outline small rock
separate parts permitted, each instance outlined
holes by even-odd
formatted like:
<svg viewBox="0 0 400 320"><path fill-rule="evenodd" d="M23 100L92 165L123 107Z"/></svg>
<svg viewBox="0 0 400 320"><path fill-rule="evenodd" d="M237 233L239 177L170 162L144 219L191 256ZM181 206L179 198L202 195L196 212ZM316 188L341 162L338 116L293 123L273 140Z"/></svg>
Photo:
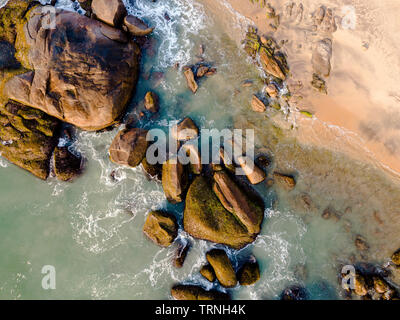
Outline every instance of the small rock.
<svg viewBox="0 0 400 320"><path fill-rule="evenodd" d="M171 245L175 239L178 231L178 227L175 216L162 212L158 211L154 211L149 213L143 228L143 231L148 238L158 245L163 247L167 247Z"/></svg>
<svg viewBox="0 0 400 320"><path fill-rule="evenodd" d="M294 189L296 185L296 182L293 176L289 175L281 174L283 173L274 172L273 176L274 176L275 183L287 191L290 191Z"/></svg>
<svg viewBox="0 0 400 320"><path fill-rule="evenodd" d="M210 264L206 264L208 265L204 265L200 270L200 274L206 279L210 282L214 282L216 280L216 276L214 270Z"/></svg>
<svg viewBox="0 0 400 320"><path fill-rule="evenodd" d="M265 89L266 93L272 98L276 98L278 95L278 91L275 85L271 83L270 85L269 83Z"/></svg>
<svg viewBox="0 0 400 320"><path fill-rule="evenodd" d="M154 31L154 29L152 26L151 28L146 25L143 21L138 18L131 15L127 15L124 20L124 24L128 29L129 33L135 36L139 37L139 36L143 37L148 35Z"/></svg>
<svg viewBox="0 0 400 320"><path fill-rule="evenodd" d="M67 147L56 147L54 151L53 160L54 158L54 171L58 179L64 181L68 181L74 178L80 174L81 168L82 159L76 156L69 151Z"/></svg>
<svg viewBox="0 0 400 320"><path fill-rule="evenodd" d="M361 251L365 251L369 249L369 246L364 238L359 235L356 237L355 244L356 248Z"/></svg>
<svg viewBox="0 0 400 320"><path fill-rule="evenodd" d="M188 68L185 68L184 74L186 78L187 82L187 84L190 90L194 93L196 93L198 89L198 85L196 81L195 80L193 72L191 68L187 67Z"/></svg>
<svg viewBox="0 0 400 320"><path fill-rule="evenodd" d="M163 164L162 173L162 184L164 192L168 201L173 204L183 202L184 198L188 185L188 175L187 171L177 158L178 157L173 157Z"/></svg>
<svg viewBox="0 0 400 320"><path fill-rule="evenodd" d="M238 273L238 277L240 285L245 286L253 285L255 283L260 279L260 272L258 263L256 261L252 261L250 262L246 262L239 271Z"/></svg>
<svg viewBox="0 0 400 320"><path fill-rule="evenodd" d="M217 73L217 69L215 68L209 68L208 72L204 75L208 77L214 75Z"/></svg>
<svg viewBox="0 0 400 320"><path fill-rule="evenodd" d="M175 300L230 300L230 296L228 294L224 293L214 290L207 291L200 286L190 285L175 285L171 290L171 294Z"/></svg>
<svg viewBox="0 0 400 320"><path fill-rule="evenodd" d="M109 150L110 156L111 161L120 165L123 165L131 167L135 167L139 165L145 157L148 145L148 141L146 139L147 134L147 130L140 129L136 128L127 129L120 131L114 139L111 145Z"/></svg>
<svg viewBox="0 0 400 320"><path fill-rule="evenodd" d="M180 243L176 251L173 263L176 268L182 268L186 258L187 254L191 247L191 245L189 241L186 241L184 244Z"/></svg>
<svg viewBox="0 0 400 320"><path fill-rule="evenodd" d="M144 105L146 110L151 112L152 113L157 113L159 110L159 99L157 95L153 92L147 92L146 96L145 97Z"/></svg>
<svg viewBox="0 0 400 320"><path fill-rule="evenodd" d="M121 25L123 20L127 13L125 6L122 0L92 0L92 12L95 14L96 18L112 26L116 26L117 27Z"/></svg>
<svg viewBox="0 0 400 320"><path fill-rule="evenodd" d="M307 298L307 292L305 289L305 288L295 285L284 290L282 294L281 295L281 300L288 301L293 301L306 300Z"/></svg>
<svg viewBox="0 0 400 320"><path fill-rule="evenodd" d="M390 290L390 286L384 280L380 278L375 276L373 279L374 287L375 291L380 294L384 294L386 292Z"/></svg>
<svg viewBox="0 0 400 320"><path fill-rule="evenodd" d="M266 107L265 105L257 96L253 95L252 99L251 104L253 111L261 113L266 111Z"/></svg>
<svg viewBox="0 0 400 320"><path fill-rule="evenodd" d="M311 83L312 86L320 92L323 93L327 94L327 90L326 83L318 74L314 73L313 75L313 79Z"/></svg>
<svg viewBox="0 0 400 320"><path fill-rule="evenodd" d="M393 263L398 266L400 266L400 249L398 249L392 256L391 258Z"/></svg>
<svg viewBox="0 0 400 320"><path fill-rule="evenodd" d="M237 280L235 273L230 260L224 250L214 249L206 253L206 257L208 261L213 268L217 278L221 285L227 288L231 288L237 285Z"/></svg>
<svg viewBox="0 0 400 320"><path fill-rule="evenodd" d="M207 74L207 72L208 72L210 68L206 66L200 66L197 70L197 78L200 78Z"/></svg>
<svg viewBox="0 0 400 320"><path fill-rule="evenodd" d="M198 137L199 131L198 127L196 125L191 118L186 117L186 118L171 128L171 133L172 137L178 141L183 141L192 140Z"/></svg>
<svg viewBox="0 0 400 320"><path fill-rule="evenodd" d="M355 287L354 289L354 293L359 296L366 296L368 293L368 288L366 284L365 278L362 275L358 274L357 273L354 282Z"/></svg>
<svg viewBox="0 0 400 320"><path fill-rule="evenodd" d="M239 156L237 160L243 171L246 175L251 184L255 185L260 183L265 180L266 176L266 173L255 164L249 157L245 156Z"/></svg>
<svg viewBox="0 0 400 320"><path fill-rule="evenodd" d="M159 180L161 180L162 174L162 166L159 164L158 163L153 165L148 163L146 156L141 162L143 169L147 175L151 178L156 178Z"/></svg>

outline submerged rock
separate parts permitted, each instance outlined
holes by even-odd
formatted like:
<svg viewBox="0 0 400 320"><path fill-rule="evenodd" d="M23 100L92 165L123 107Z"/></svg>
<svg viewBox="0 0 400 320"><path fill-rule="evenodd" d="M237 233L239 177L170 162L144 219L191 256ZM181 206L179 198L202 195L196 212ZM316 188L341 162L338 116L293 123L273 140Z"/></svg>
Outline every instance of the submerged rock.
<svg viewBox="0 0 400 320"><path fill-rule="evenodd" d="M213 267L209 264L205 265L200 269L200 274L206 279L210 282L214 282L216 280L216 276Z"/></svg>
<svg viewBox="0 0 400 320"><path fill-rule="evenodd" d="M267 73L279 79L284 80L286 79L286 75L285 75L277 61L269 51L268 49L262 47L259 52L260 56L260 60L263 68Z"/></svg>
<svg viewBox="0 0 400 320"><path fill-rule="evenodd" d="M274 172L274 179L275 183L285 190L288 191L290 191L294 189L296 185L296 182L293 176L280 173L276 172Z"/></svg>
<svg viewBox="0 0 400 320"><path fill-rule="evenodd" d="M251 184L255 185L260 183L264 181L266 177L266 173L255 164L253 160L248 157L244 156L240 156L237 160L243 171L246 175Z"/></svg>
<svg viewBox="0 0 400 320"><path fill-rule="evenodd" d="M93 19L88 18L77 13L57 9L56 25L54 29L45 29L44 19L48 18L40 5L28 12L25 24L18 28L19 53L18 57L23 66L33 70L16 76L7 82L3 93L11 99L41 110L48 114L74 125L84 130L100 130L113 124L122 114L130 99L137 82L140 50L134 42L123 43L111 39L122 39L125 35L120 31Z"/></svg>
<svg viewBox="0 0 400 320"><path fill-rule="evenodd" d="M214 290L207 291L201 287L193 285L175 285L171 290L171 294L175 300L230 300L230 296L228 294Z"/></svg>
<svg viewBox="0 0 400 320"><path fill-rule="evenodd" d="M188 185L188 173L186 169L175 156L163 164L162 173L162 181L163 189L168 201L172 203L179 203L183 201Z"/></svg>
<svg viewBox="0 0 400 320"><path fill-rule="evenodd" d="M154 164L156 165L149 164L146 158L146 156L141 162L143 169L150 178L156 178L159 180L161 180L162 176L162 166L159 164Z"/></svg>
<svg viewBox="0 0 400 320"><path fill-rule="evenodd" d="M206 257L209 263L212 267L218 280L221 284L223 286L227 288L231 288L237 285L237 280L236 275L230 260L224 250L214 249L206 253Z"/></svg>
<svg viewBox="0 0 400 320"><path fill-rule="evenodd" d="M146 25L143 21L138 18L131 15L127 15L124 20L124 24L127 28L130 34L134 36L146 36L150 34L155 30L152 26L151 28Z"/></svg>
<svg viewBox="0 0 400 320"><path fill-rule="evenodd" d="M190 67L186 67L184 70L184 74L187 82L187 84L190 90L194 93L196 93L198 89L198 85L195 79L194 74L191 68Z"/></svg>
<svg viewBox="0 0 400 320"><path fill-rule="evenodd" d="M312 86L320 92L323 93L327 94L327 89L325 80L322 79L318 74L314 73L313 75L313 79L311 83Z"/></svg>
<svg viewBox="0 0 400 320"><path fill-rule="evenodd" d="M247 195L239 188L226 172L222 171L214 173L214 181L213 190L226 210L233 214L247 229L251 233L260 233L260 219L262 219L263 213L260 207L254 205Z"/></svg>
<svg viewBox="0 0 400 320"><path fill-rule="evenodd" d="M258 261L247 261L242 267L239 271L238 273L238 277L240 285L245 286L247 286L255 284L260 278L260 273L259 266L257 262Z"/></svg>
<svg viewBox="0 0 400 320"><path fill-rule="evenodd" d="M146 236L159 246L166 247L170 246L176 238L178 230L178 227L175 216L162 212L158 211L154 211L149 213L143 228L143 231Z"/></svg>
<svg viewBox="0 0 400 320"><path fill-rule="evenodd" d="M179 244L174 256L173 265L177 268L182 268L184 263L186 259L186 257L191 247L191 243L188 241L184 242L186 243L181 243Z"/></svg>
<svg viewBox="0 0 400 320"><path fill-rule="evenodd" d="M120 165L123 165L131 167L135 167L139 165L145 157L147 149L149 143L146 139L147 134L147 130L140 129L136 128L130 129L125 129L119 132L113 141L111 145L109 150L110 156L111 161Z"/></svg>
<svg viewBox="0 0 400 320"><path fill-rule="evenodd" d="M116 26L117 27L121 25L124 18L127 14L127 11L124 4L122 0L93 0L91 5L93 14L97 17L96 18L112 26Z"/></svg>
<svg viewBox="0 0 400 320"><path fill-rule="evenodd" d="M145 109L150 112L153 113L157 113L159 110L159 99L157 95L153 92L147 92L145 96L144 103Z"/></svg>
<svg viewBox="0 0 400 320"><path fill-rule="evenodd" d="M252 243L258 234L249 232L236 217L224 208L211 188L204 177L199 176L195 178L188 191L184 213L184 229L193 237L227 245L233 248L238 249L242 248L248 244ZM262 216L258 219L261 226ZM257 211L255 212L263 212L263 210Z"/></svg>
<svg viewBox="0 0 400 320"><path fill-rule="evenodd" d="M288 301L294 301L303 300L307 300L307 292L305 288L295 285L284 290L282 294L281 295L281 300Z"/></svg>
<svg viewBox="0 0 400 320"><path fill-rule="evenodd" d="M76 156L69 151L67 147L56 147L54 151L53 159L54 163L54 171L56 175L57 179L64 181L68 181L78 176L81 172L81 168L82 158Z"/></svg>
<svg viewBox="0 0 400 320"><path fill-rule="evenodd" d="M50 159L58 139L57 129L59 125L58 120L45 114L42 111L25 106L19 103L10 101L4 107L0 105L0 152L3 157L18 166L30 172L41 179L47 179L50 168Z"/></svg>

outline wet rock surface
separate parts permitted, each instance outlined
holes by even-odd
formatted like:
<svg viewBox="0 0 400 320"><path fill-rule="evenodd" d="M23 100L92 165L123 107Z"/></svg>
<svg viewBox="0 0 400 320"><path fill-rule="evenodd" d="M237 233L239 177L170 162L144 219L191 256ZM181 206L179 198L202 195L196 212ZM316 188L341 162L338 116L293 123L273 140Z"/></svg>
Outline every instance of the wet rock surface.
<svg viewBox="0 0 400 320"><path fill-rule="evenodd" d="M166 247L170 246L176 238L178 230L176 219L173 215L164 212L158 211L154 211L149 213L143 228L143 231L146 236L159 246Z"/></svg>
<svg viewBox="0 0 400 320"><path fill-rule="evenodd" d="M81 171L82 158L75 155L69 151L67 147L56 147L54 151L53 159L54 163L54 170L56 177L60 180L65 181L69 181L73 179L79 175Z"/></svg>

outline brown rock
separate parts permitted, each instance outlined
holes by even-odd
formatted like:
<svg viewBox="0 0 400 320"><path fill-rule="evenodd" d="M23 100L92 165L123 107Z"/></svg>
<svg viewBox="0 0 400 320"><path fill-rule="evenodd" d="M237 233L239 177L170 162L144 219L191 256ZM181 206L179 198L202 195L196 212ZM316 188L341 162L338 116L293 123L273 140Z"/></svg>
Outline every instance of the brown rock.
<svg viewBox="0 0 400 320"><path fill-rule="evenodd" d="M206 254L206 257L211 266L212 266L217 278L221 285L227 288L231 288L237 285L237 280L235 273L230 260L224 250L217 249L213 249Z"/></svg>
<svg viewBox="0 0 400 320"><path fill-rule="evenodd" d="M198 85L196 81L195 80L193 72L191 68L187 67L184 72L185 78L186 76L187 84L190 90L194 93L196 93L198 89Z"/></svg>
<svg viewBox="0 0 400 320"><path fill-rule="evenodd" d="M179 141L184 141L191 140L197 138L198 134L199 134L199 130L195 123L194 123L192 119L187 117L177 124L172 127L171 129L171 133L173 138Z"/></svg>
<svg viewBox="0 0 400 320"><path fill-rule="evenodd" d="M178 230L178 227L175 216L162 212L158 211L154 211L149 213L143 228L143 231L146 236L159 246L166 247L170 246L176 238Z"/></svg>
<svg viewBox="0 0 400 320"><path fill-rule="evenodd" d="M390 290L390 286L382 279L378 277L374 277L373 279L374 287L375 291L380 294L382 294Z"/></svg>
<svg viewBox="0 0 400 320"><path fill-rule="evenodd" d="M274 177L275 183L279 185L279 186L287 191L293 190L295 188L296 184L296 182L293 176L289 175L282 174L277 172L274 172Z"/></svg>
<svg viewBox="0 0 400 320"><path fill-rule="evenodd" d="M119 33L123 39L122 31L117 30L96 20L90 19L77 13L57 9L56 29L45 29L41 19L47 19L39 6L28 12L27 22L19 30L17 35L27 41L21 42L21 52L26 53L21 59L22 64L33 70L14 77L5 85L4 94L11 99L41 110L48 114L79 127L84 130L100 130L114 124L123 112L130 99L137 80L140 50L133 42L123 43L109 39L112 34L114 39Z"/></svg>
<svg viewBox="0 0 400 320"><path fill-rule="evenodd" d="M366 296L368 293L368 288L366 284L365 279L362 275L358 274L356 274L356 277L354 283L355 286L354 293L359 296Z"/></svg>
<svg viewBox="0 0 400 320"><path fill-rule="evenodd" d="M251 104L253 111L261 113L266 111L266 107L265 105L257 96L253 95L252 99Z"/></svg>
<svg viewBox="0 0 400 320"><path fill-rule="evenodd" d="M155 28L149 28L143 21L136 17L129 15L127 16L126 16L124 20L124 24L128 29L129 33L130 33L134 36L146 36L153 32Z"/></svg>
<svg viewBox="0 0 400 320"><path fill-rule="evenodd" d="M262 66L264 70L265 71L275 77L279 79L283 80L287 79L284 73L275 58L268 52L266 48L262 47L261 48L259 54L260 54L260 58Z"/></svg>
<svg viewBox="0 0 400 320"><path fill-rule="evenodd" d="M261 169L248 157L244 156L240 156L237 160L243 171L246 175L251 184L255 185L260 183L265 180L266 176L266 173Z"/></svg>
<svg viewBox="0 0 400 320"><path fill-rule="evenodd" d="M366 241L362 236L358 235L356 238L355 243L356 248L361 251L365 251L369 249L369 246Z"/></svg>
<svg viewBox="0 0 400 320"><path fill-rule="evenodd" d="M157 95L153 92L147 92L146 97L145 95L144 105L146 110L151 112L152 113L157 113L159 110L159 99Z"/></svg>
<svg viewBox="0 0 400 320"><path fill-rule="evenodd" d="M200 270L200 274L206 279L210 282L214 282L216 278L216 276L214 270L210 264L206 264L208 265L204 265Z"/></svg>
<svg viewBox="0 0 400 320"><path fill-rule="evenodd" d="M179 161L175 156L163 164L162 175L162 181L163 189L168 201L172 203L179 203L183 201L188 185L188 174L183 165Z"/></svg>
<svg viewBox="0 0 400 320"><path fill-rule="evenodd" d="M230 300L230 296L228 294L224 293L214 290L207 291L199 286L189 285L176 285L171 289L171 293L174 299L179 300Z"/></svg>
<svg viewBox="0 0 400 320"><path fill-rule="evenodd" d="M147 134L147 130L140 129L136 128L127 129L120 131L114 139L111 145L109 150L110 156L111 161L120 165L123 165L131 167L135 167L139 165L145 157L148 145L148 141L146 139Z"/></svg>
<svg viewBox="0 0 400 320"><path fill-rule="evenodd" d="M197 78L200 78L207 74L207 72L208 72L210 68L206 66L200 66L197 70Z"/></svg>
<svg viewBox="0 0 400 320"><path fill-rule="evenodd" d="M214 173L214 181L213 190L226 210L234 214L239 221L246 227L249 233L260 233L260 219L259 217L263 215L259 207L253 205L250 200L224 171Z"/></svg>
<svg viewBox="0 0 400 320"><path fill-rule="evenodd" d="M159 164L155 164L153 165L148 163L146 156L142 161L142 165L143 169L150 178L156 178L159 180L161 180L162 174L162 166Z"/></svg>
<svg viewBox="0 0 400 320"><path fill-rule="evenodd" d="M276 98L278 95L278 91L275 85L271 83L270 85L269 83L265 89L266 93L272 98Z"/></svg>
<svg viewBox="0 0 400 320"><path fill-rule="evenodd" d="M400 249L398 249L392 256L391 258L393 263L398 266L400 266Z"/></svg>
<svg viewBox="0 0 400 320"><path fill-rule="evenodd" d="M245 286L247 286L255 284L260 278L260 273L259 266L257 262L258 261L250 261L245 263L239 271L238 273L238 277L240 285Z"/></svg>
<svg viewBox="0 0 400 320"><path fill-rule="evenodd" d="M53 159L54 163L54 171L58 179L64 181L68 181L74 178L80 174L81 168L82 158L76 156L69 151L67 147L56 147L54 151Z"/></svg>
<svg viewBox="0 0 400 320"><path fill-rule="evenodd" d="M192 173L197 175L201 174L202 170L202 167L200 154L197 147L194 145L190 143L185 143L181 148L180 152L185 152L188 157L189 157L190 163L190 168Z"/></svg>
<svg viewBox="0 0 400 320"><path fill-rule="evenodd" d="M95 14L96 18L112 26L119 27L122 23L123 20L127 14L125 6L122 0L92 0L92 12Z"/></svg>

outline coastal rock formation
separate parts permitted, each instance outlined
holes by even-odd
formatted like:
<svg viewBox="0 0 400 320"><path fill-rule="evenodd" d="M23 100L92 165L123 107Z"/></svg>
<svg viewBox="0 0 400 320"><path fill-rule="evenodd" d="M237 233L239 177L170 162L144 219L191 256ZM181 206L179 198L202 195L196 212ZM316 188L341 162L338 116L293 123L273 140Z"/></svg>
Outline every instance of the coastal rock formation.
<svg viewBox="0 0 400 320"><path fill-rule="evenodd" d="M51 29L46 28L45 19L49 18L40 5L28 12L25 23L18 30L17 40L18 48L18 57L25 68L32 70L16 76L7 82L3 93L11 99L43 111L50 115L72 124L84 130L99 130L114 124L125 109L137 82L140 50L134 42L123 42L126 37L122 32L98 21L90 19L77 13L57 9L57 16L55 28Z"/></svg>
<svg viewBox="0 0 400 320"><path fill-rule="evenodd" d="M293 176L280 173L276 172L273 173L275 183L282 188L287 191L290 191L294 189L296 185L296 182Z"/></svg>
<svg viewBox="0 0 400 320"><path fill-rule="evenodd" d="M180 122L172 127L171 130L172 137L178 141L184 141L191 140L197 138L197 137L199 133L199 129L198 128L191 118L187 117Z"/></svg>
<svg viewBox="0 0 400 320"><path fill-rule="evenodd" d="M214 282L216 280L216 276L213 267L209 264L205 265L200 269L200 274L206 279L210 282Z"/></svg>
<svg viewBox="0 0 400 320"><path fill-rule="evenodd" d="M131 167L135 167L139 165L145 157L148 145L148 141L146 140L147 132L146 130L135 128L130 129L125 129L119 132L113 141L111 145L109 150L110 156L111 161L120 165L123 165Z"/></svg>
<svg viewBox="0 0 400 320"><path fill-rule="evenodd" d="M154 211L149 213L143 228L143 231L146 236L159 246L166 247L170 246L176 238L178 230L178 227L175 216L162 212L158 211Z"/></svg>
<svg viewBox="0 0 400 320"><path fill-rule="evenodd" d="M183 201L188 185L188 173L186 169L175 156L167 161L163 164L162 173L162 181L163 189L168 201L172 203L179 203Z"/></svg>
<svg viewBox="0 0 400 320"><path fill-rule="evenodd" d="M251 104L253 111L257 112L262 113L266 111L266 105L255 95L253 95L252 99Z"/></svg>
<svg viewBox="0 0 400 320"><path fill-rule="evenodd" d="M50 159L57 142L58 137L57 130L59 124L58 120L45 114L42 111L25 106L19 103L10 101L4 107L0 105L0 152L2 156L18 166L30 172L41 179L45 179L48 177L50 165Z"/></svg>
<svg viewBox="0 0 400 320"><path fill-rule="evenodd" d="M157 95L153 92L152 93L151 91L146 93L144 101L144 105L146 110L152 113L157 113L159 110L159 99Z"/></svg>
<svg viewBox="0 0 400 320"><path fill-rule="evenodd" d="M281 295L281 300L288 301L293 301L306 300L308 296L305 288L295 285L284 290L282 294Z"/></svg>
<svg viewBox="0 0 400 320"><path fill-rule="evenodd" d="M400 266L400 249L399 249L392 255L391 259L394 264L398 266Z"/></svg>
<svg viewBox="0 0 400 320"><path fill-rule="evenodd" d="M206 257L209 263L212 267L218 280L221 284L223 286L227 288L231 288L237 285L237 280L236 275L230 260L224 250L214 249L206 253Z"/></svg>
<svg viewBox="0 0 400 320"><path fill-rule="evenodd" d="M56 147L54 151L53 159L54 163L54 171L58 179L64 181L68 181L74 178L80 174L81 168L82 158L76 156L69 151L67 147Z"/></svg>
<svg viewBox="0 0 400 320"><path fill-rule="evenodd" d="M246 175L251 184L255 185L260 183L265 180L266 176L266 173L255 164L253 160L248 157L244 156L240 156L237 160L243 171Z"/></svg>
<svg viewBox="0 0 400 320"><path fill-rule="evenodd" d="M93 0L91 5L93 14L97 17L96 18L112 26L116 26L117 27L121 25L123 20L127 14L125 6L122 0Z"/></svg>
<svg viewBox="0 0 400 320"><path fill-rule="evenodd" d="M313 71L320 76L329 77L331 69L331 65L330 61L332 56L332 40L327 38L318 42L315 47L313 51L312 57L312 61Z"/></svg>
<svg viewBox="0 0 400 320"><path fill-rule="evenodd" d="M241 268L238 273L238 278L240 285L245 286L253 285L255 283L260 279L260 272L258 263L255 261L247 261Z"/></svg>
<svg viewBox="0 0 400 320"><path fill-rule="evenodd" d="M188 241L184 242L186 243L180 243L178 246L177 250L176 250L173 262L174 267L178 268L182 268L186 259L186 257L191 247L191 243Z"/></svg>
<svg viewBox="0 0 400 320"><path fill-rule="evenodd" d="M196 93L198 89L198 85L195 79L194 73L190 67L186 67L184 70L184 74L187 82L187 84L190 90L194 93Z"/></svg>
<svg viewBox="0 0 400 320"><path fill-rule="evenodd" d="M171 294L175 300L230 300L230 296L228 294L214 290L207 291L201 287L193 285L175 285L171 290Z"/></svg>
<svg viewBox="0 0 400 320"><path fill-rule="evenodd" d="M252 233L242 224L238 218L224 208L213 191L205 178L201 176L197 176L189 188L186 200L183 223L185 231L196 238L212 241L212 242L224 244L236 249L242 248L255 240L257 233ZM260 226L264 215L258 216L258 224ZM254 212L263 212L262 208ZM256 207L258 204L253 203ZM253 230L257 228L256 225Z"/></svg>
<svg viewBox="0 0 400 320"><path fill-rule="evenodd" d="M136 17L129 15L127 16L126 16L124 20L124 24L127 28L130 34L134 36L146 36L153 32L155 28L150 28L141 20Z"/></svg>

